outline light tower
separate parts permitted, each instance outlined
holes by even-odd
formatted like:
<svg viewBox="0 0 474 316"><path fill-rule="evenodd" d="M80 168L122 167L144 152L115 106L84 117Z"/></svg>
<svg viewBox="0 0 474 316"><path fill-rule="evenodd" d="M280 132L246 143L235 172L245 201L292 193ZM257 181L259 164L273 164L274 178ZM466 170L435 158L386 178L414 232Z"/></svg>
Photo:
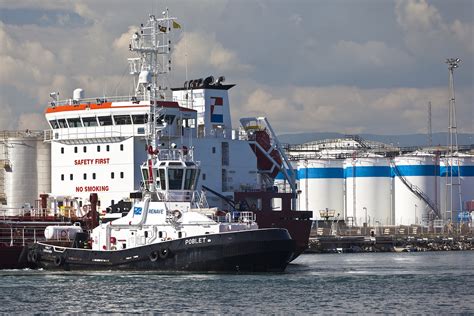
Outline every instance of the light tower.
<svg viewBox="0 0 474 316"><path fill-rule="evenodd" d="M462 204L460 180L460 163L459 156L455 167L454 164L455 162L454 157L455 153L458 154L458 143L456 117L455 99L454 80L453 75L454 69L458 68L461 61L459 58L449 58L445 61L448 65L449 75L449 116L448 133L449 131L448 140L448 155L446 161L447 166L446 171L446 218L453 222L453 187L458 186L459 204L462 211ZM454 173L456 177L452 177Z"/></svg>

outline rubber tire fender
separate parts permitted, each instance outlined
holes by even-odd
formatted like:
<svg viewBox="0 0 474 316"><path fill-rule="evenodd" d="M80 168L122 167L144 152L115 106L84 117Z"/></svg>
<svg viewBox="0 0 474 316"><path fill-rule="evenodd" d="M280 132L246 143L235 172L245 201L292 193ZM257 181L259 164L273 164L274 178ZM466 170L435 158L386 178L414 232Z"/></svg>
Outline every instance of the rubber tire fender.
<svg viewBox="0 0 474 316"><path fill-rule="evenodd" d="M34 263L38 262L39 258L39 254L35 251L34 250L32 251L27 255L29 256L28 260Z"/></svg>
<svg viewBox="0 0 474 316"><path fill-rule="evenodd" d="M64 258L60 256L56 256L54 259L54 265L57 267L61 267L59 266L63 265L64 261Z"/></svg>
<svg viewBox="0 0 474 316"><path fill-rule="evenodd" d="M160 259L165 259L169 256L170 252L168 248L164 248L159 251L159 255Z"/></svg>
<svg viewBox="0 0 474 316"><path fill-rule="evenodd" d="M159 258L160 257L158 253L156 251L152 251L149 255L149 258L151 262L156 262Z"/></svg>

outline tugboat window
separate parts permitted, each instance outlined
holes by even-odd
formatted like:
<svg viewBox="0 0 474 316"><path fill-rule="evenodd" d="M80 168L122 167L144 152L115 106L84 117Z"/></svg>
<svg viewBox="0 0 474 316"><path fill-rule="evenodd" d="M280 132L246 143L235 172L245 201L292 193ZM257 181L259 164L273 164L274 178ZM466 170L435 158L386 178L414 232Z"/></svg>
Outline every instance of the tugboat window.
<svg viewBox="0 0 474 316"><path fill-rule="evenodd" d="M165 170L163 169L159 169L159 175L161 184L161 188L162 190L166 190L166 185Z"/></svg>
<svg viewBox="0 0 474 316"><path fill-rule="evenodd" d="M149 181L149 177L148 170L146 169L142 169L142 175L143 181L145 188L146 189L148 190Z"/></svg>
<svg viewBox="0 0 474 316"><path fill-rule="evenodd" d="M186 171L185 182L184 186L184 190L192 190L194 189L194 185L196 173L196 170L194 169L189 169L187 170Z"/></svg>
<svg viewBox="0 0 474 316"><path fill-rule="evenodd" d="M168 172L169 190L180 190L182 189L183 171L185 170L181 169L169 169Z"/></svg>

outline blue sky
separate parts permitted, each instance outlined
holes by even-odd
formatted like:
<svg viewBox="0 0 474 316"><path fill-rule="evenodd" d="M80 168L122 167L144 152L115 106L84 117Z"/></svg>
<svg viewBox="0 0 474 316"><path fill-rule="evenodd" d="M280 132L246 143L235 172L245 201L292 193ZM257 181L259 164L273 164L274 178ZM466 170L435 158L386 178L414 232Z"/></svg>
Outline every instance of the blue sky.
<svg viewBox="0 0 474 316"><path fill-rule="evenodd" d="M185 81L185 46L187 50L189 78L224 75L229 83L238 84L231 91L232 113L236 123L239 116L266 115L278 133L297 132L327 132L393 134L424 133L427 129L427 105L431 100L433 132L446 131L448 123L448 70L444 60L448 57L461 57L462 65L455 73L458 126L459 132L474 133L474 0L435 1L419 0L381 1L377 0L285 1L281 0L239 1L137 1L107 0L47 1L22 0L0 2L0 106L4 114L0 118L0 129L46 129L43 113L51 91L59 91L64 98L69 98L75 88L82 87L89 97L106 94L128 94L131 86L129 78L123 76L127 69L128 39L134 27L145 21L149 12L155 13L167 6L183 27L174 37L173 72L169 85L176 86Z"/></svg>

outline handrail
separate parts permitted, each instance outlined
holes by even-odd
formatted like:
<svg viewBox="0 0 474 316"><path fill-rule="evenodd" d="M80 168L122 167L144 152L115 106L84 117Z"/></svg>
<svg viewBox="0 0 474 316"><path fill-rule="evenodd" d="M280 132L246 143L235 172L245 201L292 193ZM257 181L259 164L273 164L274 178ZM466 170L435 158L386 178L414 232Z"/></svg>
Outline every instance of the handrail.
<svg viewBox="0 0 474 316"><path fill-rule="evenodd" d="M418 187L410 182L403 176L395 163L396 162L391 161L391 164L395 173L405 185L406 187L410 189L411 192L421 199L435 212L438 217L439 215L439 210L436 204L430 200L430 198Z"/></svg>

